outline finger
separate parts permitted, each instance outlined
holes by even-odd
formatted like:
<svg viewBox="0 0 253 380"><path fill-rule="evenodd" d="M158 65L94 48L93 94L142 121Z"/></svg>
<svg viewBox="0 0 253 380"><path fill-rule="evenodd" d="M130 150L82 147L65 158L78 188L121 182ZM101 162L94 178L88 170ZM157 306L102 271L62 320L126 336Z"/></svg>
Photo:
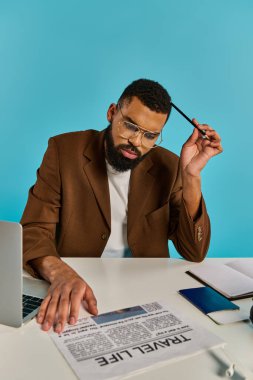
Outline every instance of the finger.
<svg viewBox="0 0 253 380"><path fill-rule="evenodd" d="M210 125L203 123L202 124L198 122L198 120L194 118L193 120L192 118L192 122L198 127L203 130L204 128L204 130L208 130L212 131L213 129Z"/></svg>
<svg viewBox="0 0 253 380"><path fill-rule="evenodd" d="M209 154L212 156L214 156L218 154L223 152L223 149L221 144L220 141L208 140L202 140L201 146L202 147L198 149L204 151L205 151L206 148L212 148L212 154L209 150Z"/></svg>
<svg viewBox="0 0 253 380"><path fill-rule="evenodd" d="M210 146L214 147L218 147L221 146L220 142L218 141L211 141L210 144Z"/></svg>
<svg viewBox="0 0 253 380"><path fill-rule="evenodd" d="M70 300L71 300L70 309L69 320L69 324L75 324L78 318L80 307L82 301L85 293L86 287L86 286L83 287L78 289L73 289L71 293Z"/></svg>
<svg viewBox="0 0 253 380"><path fill-rule="evenodd" d="M70 291L67 289L65 289L62 293L59 300L58 309L57 321L55 326L54 329L55 332L59 333L63 331L67 320L69 310L70 300Z"/></svg>
<svg viewBox="0 0 253 380"><path fill-rule="evenodd" d="M222 153L223 152L223 148L220 143L211 143L210 146L215 149L216 149L216 154Z"/></svg>
<svg viewBox="0 0 253 380"><path fill-rule="evenodd" d="M199 124L197 120L196 119L192 119L192 121L196 127L196 129L198 132L198 138L201 139L205 138L206 137L206 133L207 129L208 129L212 128L205 124Z"/></svg>
<svg viewBox="0 0 253 380"><path fill-rule="evenodd" d="M220 142L221 140L221 138L217 132L213 130L209 131L206 131L206 135L212 140L214 140Z"/></svg>
<svg viewBox="0 0 253 380"><path fill-rule="evenodd" d="M197 119L195 118L193 118L192 121L196 126L199 126L199 123Z"/></svg>
<svg viewBox="0 0 253 380"><path fill-rule="evenodd" d="M219 136L210 125L206 124L200 124L196 119L192 119L193 123L195 124L199 131L200 130L201 130L205 132L205 135L204 136L208 136L209 138L209 132L214 131L217 135L218 136ZM203 134L201 133L200 137L202 137L203 139Z"/></svg>
<svg viewBox="0 0 253 380"><path fill-rule="evenodd" d="M52 297L49 303L46 313L42 327L43 332L44 331L48 331L52 326L54 322L57 310L59 299L59 292L55 292L52 296Z"/></svg>
<svg viewBox="0 0 253 380"><path fill-rule="evenodd" d="M206 124L200 124L196 119L192 119L193 124L196 126L196 129L205 131L211 128L212 127L210 127Z"/></svg>
<svg viewBox="0 0 253 380"><path fill-rule="evenodd" d="M86 290L85 295L85 299L88 305L88 310L91 314L96 315L98 314L97 303L97 301L91 288L89 286Z"/></svg>
<svg viewBox="0 0 253 380"><path fill-rule="evenodd" d="M204 124L199 124L199 126L200 128L205 130L208 131L214 131L214 130L210 125L203 123Z"/></svg>
<svg viewBox="0 0 253 380"><path fill-rule="evenodd" d="M48 308L48 305L51 299L51 294L48 294L42 302L39 309L36 319L37 319L37 323L42 324L44 320L47 308Z"/></svg>
<svg viewBox="0 0 253 380"><path fill-rule="evenodd" d="M203 147L203 143L204 145L207 140L207 142L210 141L210 137L207 134L205 129L200 130L199 128L198 131L198 138L196 142L198 146L199 144L202 148ZM200 132L202 131L205 133Z"/></svg>

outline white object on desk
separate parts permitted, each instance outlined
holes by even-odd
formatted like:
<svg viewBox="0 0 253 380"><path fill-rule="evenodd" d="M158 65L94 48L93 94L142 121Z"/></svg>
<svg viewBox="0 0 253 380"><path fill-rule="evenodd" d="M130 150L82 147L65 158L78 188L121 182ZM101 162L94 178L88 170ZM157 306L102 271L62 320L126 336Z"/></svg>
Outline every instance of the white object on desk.
<svg viewBox="0 0 253 380"><path fill-rule="evenodd" d="M243 321L248 321L249 319L249 314L244 311L238 310L223 310L221 311L208 313L208 316L215 322L221 325L226 324L228 324Z"/></svg>
<svg viewBox="0 0 253 380"><path fill-rule="evenodd" d="M244 274L242 271L244 269L248 266L248 263L244 265L242 260L237 260L237 265L232 263L224 264L210 264L209 262L205 262L195 267L190 269L189 272L222 294L226 297L230 299L235 299L242 296L249 296L253 295L253 278L249 277L249 271L244 270ZM253 265L253 258L251 261L251 265ZM245 273L247 272L247 276Z"/></svg>

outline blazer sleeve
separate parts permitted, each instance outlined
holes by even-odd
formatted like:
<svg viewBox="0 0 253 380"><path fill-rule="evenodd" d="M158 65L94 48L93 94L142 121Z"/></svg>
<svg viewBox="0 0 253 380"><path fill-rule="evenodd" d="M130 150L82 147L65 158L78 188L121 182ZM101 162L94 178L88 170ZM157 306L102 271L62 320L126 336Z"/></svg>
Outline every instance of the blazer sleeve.
<svg viewBox="0 0 253 380"><path fill-rule="evenodd" d="M182 196L182 183L180 171L179 169L177 176L170 198L170 215L169 236L178 252L187 260L195 262L199 262L203 260L207 253L210 242L211 230L210 221L203 196L202 196L197 220L192 219L189 214Z"/></svg>
<svg viewBox="0 0 253 380"><path fill-rule="evenodd" d="M37 274L33 269L29 263L33 259L45 256L59 256L56 249L56 227L59 220L59 212L61 205L61 183L59 167L59 163L56 143L52 137L48 143L48 147L40 167L37 171L37 180L34 186L30 187L27 203L21 221L23 228L23 265L24 269L37 278Z"/></svg>

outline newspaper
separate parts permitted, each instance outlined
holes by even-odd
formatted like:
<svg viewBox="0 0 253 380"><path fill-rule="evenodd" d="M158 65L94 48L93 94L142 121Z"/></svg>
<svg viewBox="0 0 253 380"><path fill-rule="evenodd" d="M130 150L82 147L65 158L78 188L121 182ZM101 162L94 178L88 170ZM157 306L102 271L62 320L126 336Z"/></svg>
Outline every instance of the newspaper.
<svg viewBox="0 0 253 380"><path fill-rule="evenodd" d="M130 373L141 370L154 365L160 365L166 361L182 359L209 349L217 348L224 345L224 341L205 329L193 322L189 323L188 318L182 316L176 311L162 302L151 303L127 308L110 312L93 317L80 318L76 325L67 327L61 334L51 333L51 337L80 380L94 379L98 380L109 379L121 379Z"/></svg>

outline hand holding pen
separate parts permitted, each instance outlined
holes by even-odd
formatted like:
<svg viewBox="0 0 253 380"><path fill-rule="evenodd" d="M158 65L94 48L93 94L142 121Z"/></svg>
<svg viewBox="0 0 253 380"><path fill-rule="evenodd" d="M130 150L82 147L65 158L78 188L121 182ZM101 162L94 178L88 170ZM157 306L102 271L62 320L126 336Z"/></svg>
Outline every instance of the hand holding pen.
<svg viewBox="0 0 253 380"><path fill-rule="evenodd" d="M184 114L175 104L171 102L172 107L176 109L189 123L193 125L195 129L183 146L180 156L181 160L181 166L183 171L188 174L192 176L196 177L200 176L200 172L205 166L209 159L214 156L221 153L223 149L221 145L221 139L218 133L214 130L207 124L199 124L196 119L191 119Z"/></svg>

